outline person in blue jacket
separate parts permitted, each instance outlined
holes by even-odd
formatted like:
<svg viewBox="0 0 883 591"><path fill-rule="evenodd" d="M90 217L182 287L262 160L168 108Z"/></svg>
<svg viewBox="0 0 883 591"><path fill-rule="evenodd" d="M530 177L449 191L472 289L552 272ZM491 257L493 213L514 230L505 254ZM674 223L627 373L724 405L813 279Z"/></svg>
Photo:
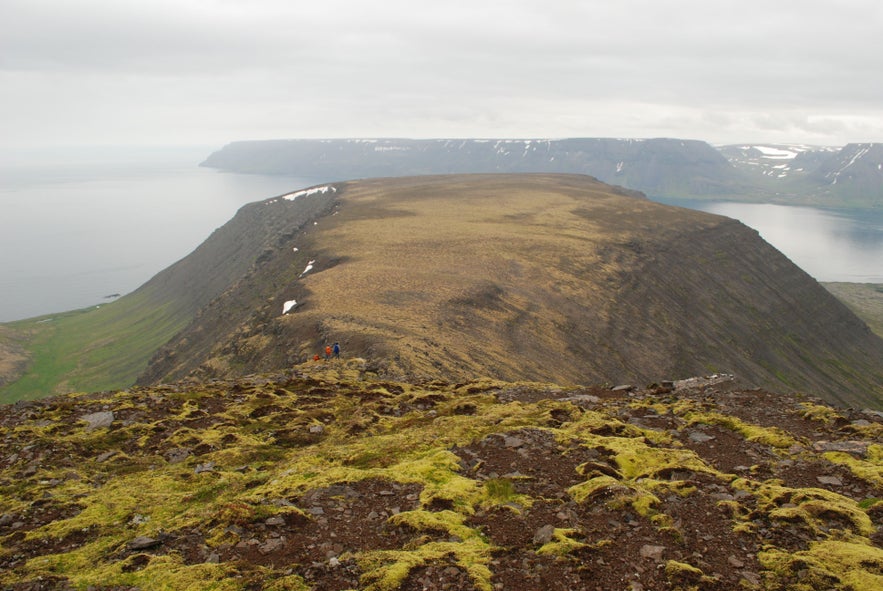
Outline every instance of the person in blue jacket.
<svg viewBox="0 0 883 591"><path fill-rule="evenodd" d="M334 342L332 350L333 351L333 355L334 357L339 359L340 357L340 347L338 342Z"/></svg>

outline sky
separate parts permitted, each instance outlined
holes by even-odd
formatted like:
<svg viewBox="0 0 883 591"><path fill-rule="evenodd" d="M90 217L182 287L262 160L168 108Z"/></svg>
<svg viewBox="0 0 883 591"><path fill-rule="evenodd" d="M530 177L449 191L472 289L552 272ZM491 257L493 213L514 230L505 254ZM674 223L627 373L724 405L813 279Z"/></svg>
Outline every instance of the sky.
<svg viewBox="0 0 883 591"><path fill-rule="evenodd" d="M222 145L235 140L283 138L465 138L668 137L705 140L711 143L796 143L837 146L852 142L883 141L883 4L877 0L587 0L385 0L381 2L335 0L0 0L0 151L73 146L125 146Z"/></svg>

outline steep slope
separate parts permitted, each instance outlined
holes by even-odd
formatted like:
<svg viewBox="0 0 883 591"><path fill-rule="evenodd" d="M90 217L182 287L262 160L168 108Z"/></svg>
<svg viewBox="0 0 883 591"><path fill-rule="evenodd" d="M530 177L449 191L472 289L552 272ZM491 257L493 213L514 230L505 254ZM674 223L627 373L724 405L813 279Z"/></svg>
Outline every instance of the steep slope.
<svg viewBox="0 0 883 591"><path fill-rule="evenodd" d="M751 383L811 392L839 404L880 407L883 396L883 342L834 297L744 225L726 218L657 204L581 175L467 175L353 181L317 189L292 201L273 199L256 206L253 215L278 221L302 199L333 196L331 213L298 230L280 225L250 272L200 311L193 323L160 351L138 383L146 384L188 376L226 377L283 368L311 357L329 342L340 341L346 353L366 357L385 375L468 379L480 374L508 380L528 379L566 383L648 383L666 376L677 378L714 371L734 371Z"/></svg>
<svg viewBox="0 0 883 591"><path fill-rule="evenodd" d="M261 216L262 204L252 204L242 207L221 231L216 231L190 255L159 273L134 292L102 306L13 323L0 330L0 351L6 361L0 365L0 403L37 398L53 394L87 390L104 390L130 386L146 368L149 360L156 350L192 321L196 313L247 273L265 251L275 249L279 241L327 210L332 202L328 196L316 195L309 199L300 200L296 208L286 208L273 217Z"/></svg>
<svg viewBox="0 0 883 591"><path fill-rule="evenodd" d="M332 180L358 178L460 173L506 173L543 172L588 174L606 182L624 186L653 195L680 197L733 194L737 189L735 170L722 155L705 142L664 138L648 139L577 138L556 140L439 140L383 139L361 140L278 140L233 142L209 156L201 165L236 172L301 175Z"/></svg>
<svg viewBox="0 0 883 591"><path fill-rule="evenodd" d="M868 324L871 329L879 336L883 337L883 284L855 283L826 283L822 285L843 302Z"/></svg>
<svg viewBox="0 0 883 591"><path fill-rule="evenodd" d="M725 376L689 380L632 392L491 381L406 383L379 381L360 360L308 363L284 374L54 398L7 408L0 419L0 587L10 591L96 589L265 591L437 591L578 591L602 589L787 590L878 591L883 581L883 416L874 412L838 411L813 400L746 388Z"/></svg>
<svg viewBox="0 0 883 591"><path fill-rule="evenodd" d="M171 305L186 316L191 316L222 293L228 287L243 276L264 256L275 251L281 242L288 240L314 218L329 212L332 205L331 195L316 194L310 199L301 199L295 207L282 208L272 216L263 215L264 203L253 203L243 206L222 230L217 230L191 254L156 275L132 295L145 294L152 300ZM275 198L286 201L286 195Z"/></svg>

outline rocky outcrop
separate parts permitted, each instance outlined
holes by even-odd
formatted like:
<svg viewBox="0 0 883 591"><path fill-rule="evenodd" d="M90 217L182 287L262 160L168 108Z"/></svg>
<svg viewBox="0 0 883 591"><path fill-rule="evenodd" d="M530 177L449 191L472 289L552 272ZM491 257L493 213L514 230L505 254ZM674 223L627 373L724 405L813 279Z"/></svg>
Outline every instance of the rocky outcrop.
<svg viewBox="0 0 883 591"><path fill-rule="evenodd" d="M748 388L733 376L718 375L635 389L581 388L493 381L404 383L377 379L363 359L307 363L282 374L47 399L8 407L0 420L0 586L11 590L101 587L138 589L199 588L235 584L235 588L396 590L435 589L536 590L797 588L878 589L883 559L883 485L880 450L883 419L878 413L839 410L813 399ZM83 415L113 414L108 426L91 430Z"/></svg>

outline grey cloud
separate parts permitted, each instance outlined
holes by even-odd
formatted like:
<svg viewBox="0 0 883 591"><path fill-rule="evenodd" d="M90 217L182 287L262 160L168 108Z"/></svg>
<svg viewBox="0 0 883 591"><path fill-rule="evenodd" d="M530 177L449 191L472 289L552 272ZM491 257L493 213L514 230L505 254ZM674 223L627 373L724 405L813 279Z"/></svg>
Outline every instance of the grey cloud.
<svg viewBox="0 0 883 591"><path fill-rule="evenodd" d="M673 135L714 141L744 133L794 134L837 143L850 133L881 134L883 111L883 52L876 51L883 28L883 8L872 0L828 1L734 2L631 0L620 2L459 1L437 2L391 0L382 4L340 0L318 2L203 0L5 0L0 6L0 123L13 142L141 137L150 142L179 140L186 131L197 141L224 141L254 137L382 135L499 135Z"/></svg>

